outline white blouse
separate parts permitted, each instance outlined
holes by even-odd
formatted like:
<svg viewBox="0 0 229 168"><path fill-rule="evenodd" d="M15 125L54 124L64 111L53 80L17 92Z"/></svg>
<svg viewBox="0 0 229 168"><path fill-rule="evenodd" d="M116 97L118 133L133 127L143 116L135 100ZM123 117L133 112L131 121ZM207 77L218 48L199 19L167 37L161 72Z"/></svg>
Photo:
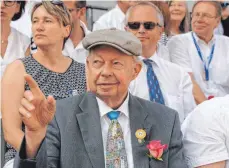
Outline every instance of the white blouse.
<svg viewBox="0 0 229 168"><path fill-rule="evenodd" d="M1 66L1 79L5 70L6 66L14 61L19 58L23 58L27 49L29 46L30 42L30 38L29 38L18 31L16 29L12 28L11 27L11 32L8 38L8 43L6 51L4 57L1 56L0 58Z"/></svg>

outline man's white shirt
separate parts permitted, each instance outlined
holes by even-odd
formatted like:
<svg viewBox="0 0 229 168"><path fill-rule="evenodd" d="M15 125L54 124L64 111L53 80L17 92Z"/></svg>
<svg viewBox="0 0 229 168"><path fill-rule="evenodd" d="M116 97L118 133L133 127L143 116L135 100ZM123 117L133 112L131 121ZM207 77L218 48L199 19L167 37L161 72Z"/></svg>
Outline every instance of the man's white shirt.
<svg viewBox="0 0 229 168"><path fill-rule="evenodd" d="M127 154L128 168L134 168L133 156L132 151L131 134L129 118L129 108L128 104L129 100L129 93L128 95L124 102L123 103L116 111L120 111L120 114L118 118L118 122L119 122L122 128L124 138L126 153ZM109 126L111 122L109 118L107 116L107 112L108 114L111 110L112 111L114 110L111 108L103 102L103 101L96 97L98 104L101 120L101 125L103 141L104 150L105 166L106 164L106 149L108 130Z"/></svg>
<svg viewBox="0 0 229 168"><path fill-rule="evenodd" d="M189 168L191 168L209 164L218 162L226 160L226 167L224 168L229 168L229 94L228 96L215 98L204 102L197 107L186 119L182 125L183 138L185 158Z"/></svg>
<svg viewBox="0 0 229 168"><path fill-rule="evenodd" d="M180 121L182 123L186 117L195 107L196 106L192 91L193 87L192 82L188 73L178 66L165 60L161 58L160 59L156 52L154 55L149 58L153 61L152 65L155 73L157 77L165 102L165 105L175 110L179 113ZM150 100L148 87L147 80L147 67L143 62L142 64L142 68L139 74L135 80L130 83L129 89L130 93L134 95L142 98L148 100ZM140 59L145 59L142 57L140 57Z"/></svg>
<svg viewBox="0 0 229 168"><path fill-rule="evenodd" d="M65 46L63 52L62 50L63 55L68 56L74 60L78 62L86 64L84 63L86 63L86 59L88 55L88 51L83 47L82 42L82 40L75 48L74 45L71 39L70 38L66 41ZM85 24L81 21L80 20L80 25L82 29L84 32L85 36L91 32L87 29L87 28Z"/></svg>
<svg viewBox="0 0 229 168"><path fill-rule="evenodd" d="M116 29L123 30L124 32L125 24L125 15L121 10L117 4L114 8L100 17L94 24L93 27L93 31L97 30L113 28L118 28Z"/></svg>
<svg viewBox="0 0 229 168"><path fill-rule="evenodd" d="M209 81L206 81L204 77L205 77L204 65L200 58L192 38L191 32L184 34L175 36L171 38L167 44L170 53L170 57L172 62L181 66L189 72L193 73L195 79L207 97L212 95L213 96L223 96L229 93L229 68L228 70L229 64L229 38L225 36L218 35L214 35L211 41L207 44L202 40L197 37L194 32L194 35L202 53L204 59L206 59L210 54L213 44L215 44L215 49L213 54L213 58L210 65L209 70Z"/></svg>

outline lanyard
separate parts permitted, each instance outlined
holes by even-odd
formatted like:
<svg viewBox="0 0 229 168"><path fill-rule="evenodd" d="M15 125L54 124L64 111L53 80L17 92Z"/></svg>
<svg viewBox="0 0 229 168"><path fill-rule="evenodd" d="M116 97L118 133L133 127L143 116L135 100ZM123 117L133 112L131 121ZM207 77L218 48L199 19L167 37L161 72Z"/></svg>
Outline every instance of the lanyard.
<svg viewBox="0 0 229 168"><path fill-rule="evenodd" d="M202 53L198 44L197 43L197 42L193 34L193 31L192 33L192 37L196 48L199 56L201 60L204 64L205 76L206 81L210 80L209 79L209 67L211 63L213 57L215 46L215 44L213 44L209 57L207 57L207 63L203 58Z"/></svg>

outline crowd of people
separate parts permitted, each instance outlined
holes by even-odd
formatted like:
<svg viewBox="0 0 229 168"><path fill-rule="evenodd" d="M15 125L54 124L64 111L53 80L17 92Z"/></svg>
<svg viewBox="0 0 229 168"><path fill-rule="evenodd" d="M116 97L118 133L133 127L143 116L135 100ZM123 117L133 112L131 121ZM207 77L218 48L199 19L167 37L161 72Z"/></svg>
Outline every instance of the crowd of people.
<svg viewBox="0 0 229 168"><path fill-rule="evenodd" d="M2 126L6 143L5 150L5 161L4 168L47 168L51 167L60 168L80 167L85 168L149 168L229 168L229 36L229 3L225 1L196 1L190 12L185 1L126 1L118 0L115 7L103 15L94 23L92 31L87 28L86 11L86 1L66 1L56 0L35 2L30 13L31 25L23 25L32 30L30 38L10 25L22 17L26 6L26 1L8 1L2 0L1 5L1 104Z"/></svg>

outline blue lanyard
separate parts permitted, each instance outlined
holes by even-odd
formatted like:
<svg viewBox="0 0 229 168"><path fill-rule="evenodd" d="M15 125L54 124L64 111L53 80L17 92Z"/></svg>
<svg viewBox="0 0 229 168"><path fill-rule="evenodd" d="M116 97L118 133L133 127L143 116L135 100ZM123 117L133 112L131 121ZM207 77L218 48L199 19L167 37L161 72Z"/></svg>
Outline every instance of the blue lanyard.
<svg viewBox="0 0 229 168"><path fill-rule="evenodd" d="M193 34L193 31L192 33L192 37L196 48L199 56L201 60L204 64L205 76L207 82L209 79L209 67L211 63L213 57L215 46L215 44L213 44L210 54L208 58L208 62L205 62L203 58L202 53L198 44L197 43L197 42Z"/></svg>

